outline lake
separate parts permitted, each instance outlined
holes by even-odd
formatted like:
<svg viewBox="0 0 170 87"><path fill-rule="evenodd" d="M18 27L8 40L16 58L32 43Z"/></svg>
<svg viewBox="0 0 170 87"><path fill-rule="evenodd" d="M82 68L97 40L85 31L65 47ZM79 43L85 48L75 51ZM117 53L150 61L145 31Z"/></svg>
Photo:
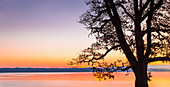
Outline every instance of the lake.
<svg viewBox="0 0 170 87"><path fill-rule="evenodd" d="M44 72L46 73L38 73L34 72L36 73L0 73L0 87L134 87L134 81L135 79L133 73L129 73L128 77L124 75L127 73L123 72L119 72L115 73L115 79L108 79L104 81L97 81L97 80L93 75L93 73L89 72L67 72L51 73ZM149 82L150 87L170 87L170 72L152 72L152 81Z"/></svg>

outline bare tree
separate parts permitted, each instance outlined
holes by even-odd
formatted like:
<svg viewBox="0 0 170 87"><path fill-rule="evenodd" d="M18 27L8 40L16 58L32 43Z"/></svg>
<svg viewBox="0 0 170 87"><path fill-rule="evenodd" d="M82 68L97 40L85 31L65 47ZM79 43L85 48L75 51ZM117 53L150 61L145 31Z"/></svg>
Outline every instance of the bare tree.
<svg viewBox="0 0 170 87"><path fill-rule="evenodd" d="M73 59L69 64L73 65L76 64L78 65L83 63L87 63L92 66L93 71L97 73L94 75L99 77L97 78L105 78L106 76L110 78L115 78L111 73L120 70L124 71L130 69L132 69L136 78L135 87L148 87L148 81L151 73L147 74L147 69L148 63L158 61L170 61L170 36L169 38L170 32L170 4L164 0L88 0L85 4L89 5L90 9L80 16L80 23L84 24L87 28L87 29L91 31L89 35L94 35L96 38L96 43L94 43L88 48L84 50L77 58ZM124 62L120 60L113 63L109 64L103 61L104 57L112 50L119 50L126 55L128 62ZM100 50L105 50L106 52L102 54ZM119 62L122 66L117 66Z"/></svg>

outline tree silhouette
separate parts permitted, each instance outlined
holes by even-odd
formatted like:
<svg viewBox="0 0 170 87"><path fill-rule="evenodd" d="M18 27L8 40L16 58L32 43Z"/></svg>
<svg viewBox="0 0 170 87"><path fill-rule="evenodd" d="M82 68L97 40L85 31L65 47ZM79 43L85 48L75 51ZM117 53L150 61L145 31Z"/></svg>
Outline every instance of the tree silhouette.
<svg viewBox="0 0 170 87"><path fill-rule="evenodd" d="M169 16L170 14L170 10L169 12L170 7L169 3L164 0L88 0L85 4L89 5L90 9L80 16L80 23L83 24L91 31L89 35L94 35L96 38L96 43L94 43L88 48L82 51L82 52L79 56L69 63L71 65L79 65L83 63L87 63L92 66L93 71L97 73L93 74L99 79L114 78L113 72L118 71L125 71L129 69L132 69L136 78L135 83L135 87L148 87L148 81L151 76L149 72L147 75L147 69L148 63L158 61L170 61L170 36L169 38L170 32L170 20ZM118 50L124 53L128 61L124 63L122 60L118 60L110 64L104 61L104 57L112 50ZM103 54L100 52L107 51Z"/></svg>

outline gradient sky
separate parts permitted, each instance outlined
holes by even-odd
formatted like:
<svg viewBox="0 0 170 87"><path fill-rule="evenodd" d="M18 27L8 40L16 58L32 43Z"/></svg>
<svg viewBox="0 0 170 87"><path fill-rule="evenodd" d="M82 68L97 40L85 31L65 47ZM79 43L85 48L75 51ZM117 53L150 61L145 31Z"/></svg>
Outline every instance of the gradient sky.
<svg viewBox="0 0 170 87"><path fill-rule="evenodd" d="M0 3L0 58L1 64L0 62L0 67L61 67L65 66L68 61L73 57L76 57L81 50L89 46L95 40L87 37L89 32L85 29L83 25L77 23L78 18L87 8L83 0L1 0Z"/></svg>
<svg viewBox="0 0 170 87"><path fill-rule="evenodd" d="M80 51L88 47L93 42L95 42L94 37L87 38L89 31L83 28L86 27L76 22L79 20L79 16L86 11L88 7L85 5L84 0L0 0L0 67L68 67L67 62L73 58L77 57ZM117 57L124 57L121 55L117 52L111 55ZM112 60L108 58L107 60Z"/></svg>

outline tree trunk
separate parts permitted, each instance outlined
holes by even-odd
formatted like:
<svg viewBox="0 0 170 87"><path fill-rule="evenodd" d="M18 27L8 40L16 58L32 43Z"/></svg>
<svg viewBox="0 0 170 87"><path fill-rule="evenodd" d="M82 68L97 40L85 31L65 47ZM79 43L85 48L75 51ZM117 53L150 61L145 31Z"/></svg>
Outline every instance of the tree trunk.
<svg viewBox="0 0 170 87"><path fill-rule="evenodd" d="M148 86L148 82L147 78L148 80L147 75L147 66L141 67L143 66L138 66L140 67L136 67L135 71L134 71L136 79L135 82L135 87L150 87Z"/></svg>

